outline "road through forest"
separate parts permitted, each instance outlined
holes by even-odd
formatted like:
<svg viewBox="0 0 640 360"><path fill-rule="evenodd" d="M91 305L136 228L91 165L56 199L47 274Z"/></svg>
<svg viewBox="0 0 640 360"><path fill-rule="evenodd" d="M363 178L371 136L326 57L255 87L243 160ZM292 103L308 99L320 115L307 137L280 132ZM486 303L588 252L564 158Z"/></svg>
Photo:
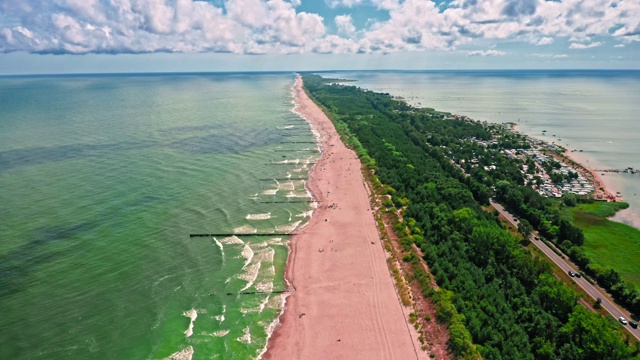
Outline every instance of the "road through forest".
<svg viewBox="0 0 640 360"><path fill-rule="evenodd" d="M607 297L603 295L606 292L601 288L588 282L584 277L579 278L572 278L572 280L586 292L590 296L595 300L601 298L601 306L616 319L623 317L629 321L631 315L625 310L623 310L615 304ZM537 247L552 261L566 273L570 271L579 272L578 267L567 259L563 259L543 242L535 239L533 235L531 235L530 241ZM514 216L505 210L503 206L491 200L491 205L514 226L517 227L517 222ZM640 329L633 329L629 324L623 327L632 334L636 339L640 341Z"/></svg>

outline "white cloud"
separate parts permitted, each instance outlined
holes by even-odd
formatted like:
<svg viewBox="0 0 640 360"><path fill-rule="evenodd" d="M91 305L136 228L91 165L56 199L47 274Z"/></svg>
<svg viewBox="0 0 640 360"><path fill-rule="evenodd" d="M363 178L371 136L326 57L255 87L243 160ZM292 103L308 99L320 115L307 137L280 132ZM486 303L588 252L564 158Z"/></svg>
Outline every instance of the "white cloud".
<svg viewBox="0 0 640 360"><path fill-rule="evenodd" d="M506 52L495 50L476 50L472 51L467 51L467 55L471 57L472 56L483 56L481 57L490 56L503 56L507 54Z"/></svg>
<svg viewBox="0 0 640 360"><path fill-rule="evenodd" d="M534 53L533 56L540 58L554 59L558 59L567 58L570 56L566 54L557 54L543 53L545 54L539 53Z"/></svg>
<svg viewBox="0 0 640 360"><path fill-rule="evenodd" d="M544 45L548 45L553 43L554 39L550 37L544 37L535 43L535 44L539 46Z"/></svg>
<svg viewBox="0 0 640 360"><path fill-rule="evenodd" d="M613 47L617 48L624 48L625 46L625 44L618 44Z"/></svg>
<svg viewBox="0 0 640 360"><path fill-rule="evenodd" d="M335 17L335 23L337 27L338 31L338 32L349 35L355 33L356 29L352 22L352 19L350 15L340 15Z"/></svg>
<svg viewBox="0 0 640 360"><path fill-rule="evenodd" d="M362 1L364 0L325 0L325 3L331 8L344 7L351 8L359 5L364 2ZM319 0L315 0L313 1L317 1Z"/></svg>
<svg viewBox="0 0 640 360"><path fill-rule="evenodd" d="M400 5L400 0L371 0L372 3L379 9L390 10L397 9Z"/></svg>
<svg viewBox="0 0 640 360"><path fill-rule="evenodd" d="M542 46L552 44L559 38L570 39L570 49L583 49L600 46L608 39L616 39L615 43L624 44L640 41L640 0L573 0L553 1L531 0L454 0L449 4L441 2L439 7L433 0L325 0L326 5L336 8L353 8L367 3L389 13L385 20L369 22L362 28L356 28L350 15L341 15L325 20L320 15L299 11L300 0L219 0L211 2L195 0L0 0L0 13L5 25L0 24L0 52L23 51L41 53L116 53L179 52L283 53L334 52L387 53L401 51L420 51L430 49L462 51L472 48L488 48L503 41L528 43ZM335 21L337 34L327 34L326 21ZM477 56L483 51L470 50Z"/></svg>
<svg viewBox="0 0 640 360"><path fill-rule="evenodd" d="M587 44L577 43L573 43L568 47L571 49L585 49L597 47L601 46L604 43L600 42L594 42L592 43Z"/></svg>

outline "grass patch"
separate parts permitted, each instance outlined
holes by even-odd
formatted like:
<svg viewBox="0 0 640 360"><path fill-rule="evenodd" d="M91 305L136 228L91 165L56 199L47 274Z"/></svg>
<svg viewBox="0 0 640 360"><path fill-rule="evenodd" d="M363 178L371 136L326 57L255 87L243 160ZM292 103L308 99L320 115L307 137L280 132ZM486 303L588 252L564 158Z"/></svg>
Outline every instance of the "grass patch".
<svg viewBox="0 0 640 360"><path fill-rule="evenodd" d="M616 211L628 207L627 203L610 203L598 202L590 204L581 204L571 210L575 223L583 230L585 237L584 250L591 263L604 267L608 267L617 271L625 281L633 284L640 289L640 230L628 225L608 220L607 217L614 215Z"/></svg>
<svg viewBox="0 0 640 360"><path fill-rule="evenodd" d="M617 211L628 208L630 204L623 202L596 202L588 204L580 204L576 207L574 211L580 211L588 213L596 216L602 218L607 218L613 216Z"/></svg>

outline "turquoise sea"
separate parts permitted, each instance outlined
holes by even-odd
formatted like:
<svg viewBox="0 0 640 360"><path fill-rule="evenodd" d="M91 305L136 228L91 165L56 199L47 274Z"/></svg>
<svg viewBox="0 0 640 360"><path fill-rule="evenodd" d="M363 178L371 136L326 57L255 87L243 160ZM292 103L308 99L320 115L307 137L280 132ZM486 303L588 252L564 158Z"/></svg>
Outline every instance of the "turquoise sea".
<svg viewBox="0 0 640 360"><path fill-rule="evenodd" d="M511 122L518 124L518 130L549 142L554 142L575 151L569 154L586 165L596 169L623 169L629 167L640 168L640 71L583 71L543 70L535 71L517 70L513 71L419 71L341 72L322 73L326 77L353 79L356 86L405 98L410 104L468 116L474 119L498 123ZM620 192L631 207L617 214L614 219L640 228L640 174L615 174L607 173L603 179L611 191Z"/></svg>
<svg viewBox="0 0 640 360"><path fill-rule="evenodd" d="M162 359L171 356L183 359L255 359L264 349L269 332L281 310L284 294L272 293L287 289L283 277L287 236L189 237L191 233L289 232L308 222L310 206L303 180L280 180L304 178L317 153L310 128L293 110L293 74L229 74L2 77L0 85L0 359ZM287 165L268 165L287 160Z"/></svg>

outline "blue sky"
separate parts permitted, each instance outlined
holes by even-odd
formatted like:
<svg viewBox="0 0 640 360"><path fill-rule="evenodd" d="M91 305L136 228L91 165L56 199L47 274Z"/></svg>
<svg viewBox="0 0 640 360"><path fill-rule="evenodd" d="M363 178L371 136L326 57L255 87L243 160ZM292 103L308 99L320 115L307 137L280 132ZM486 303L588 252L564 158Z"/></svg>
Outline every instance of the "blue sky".
<svg viewBox="0 0 640 360"><path fill-rule="evenodd" d="M547 68L640 69L640 1L634 0L367 0L0 0L0 74L116 72L321 70L350 69L484 69Z"/></svg>

